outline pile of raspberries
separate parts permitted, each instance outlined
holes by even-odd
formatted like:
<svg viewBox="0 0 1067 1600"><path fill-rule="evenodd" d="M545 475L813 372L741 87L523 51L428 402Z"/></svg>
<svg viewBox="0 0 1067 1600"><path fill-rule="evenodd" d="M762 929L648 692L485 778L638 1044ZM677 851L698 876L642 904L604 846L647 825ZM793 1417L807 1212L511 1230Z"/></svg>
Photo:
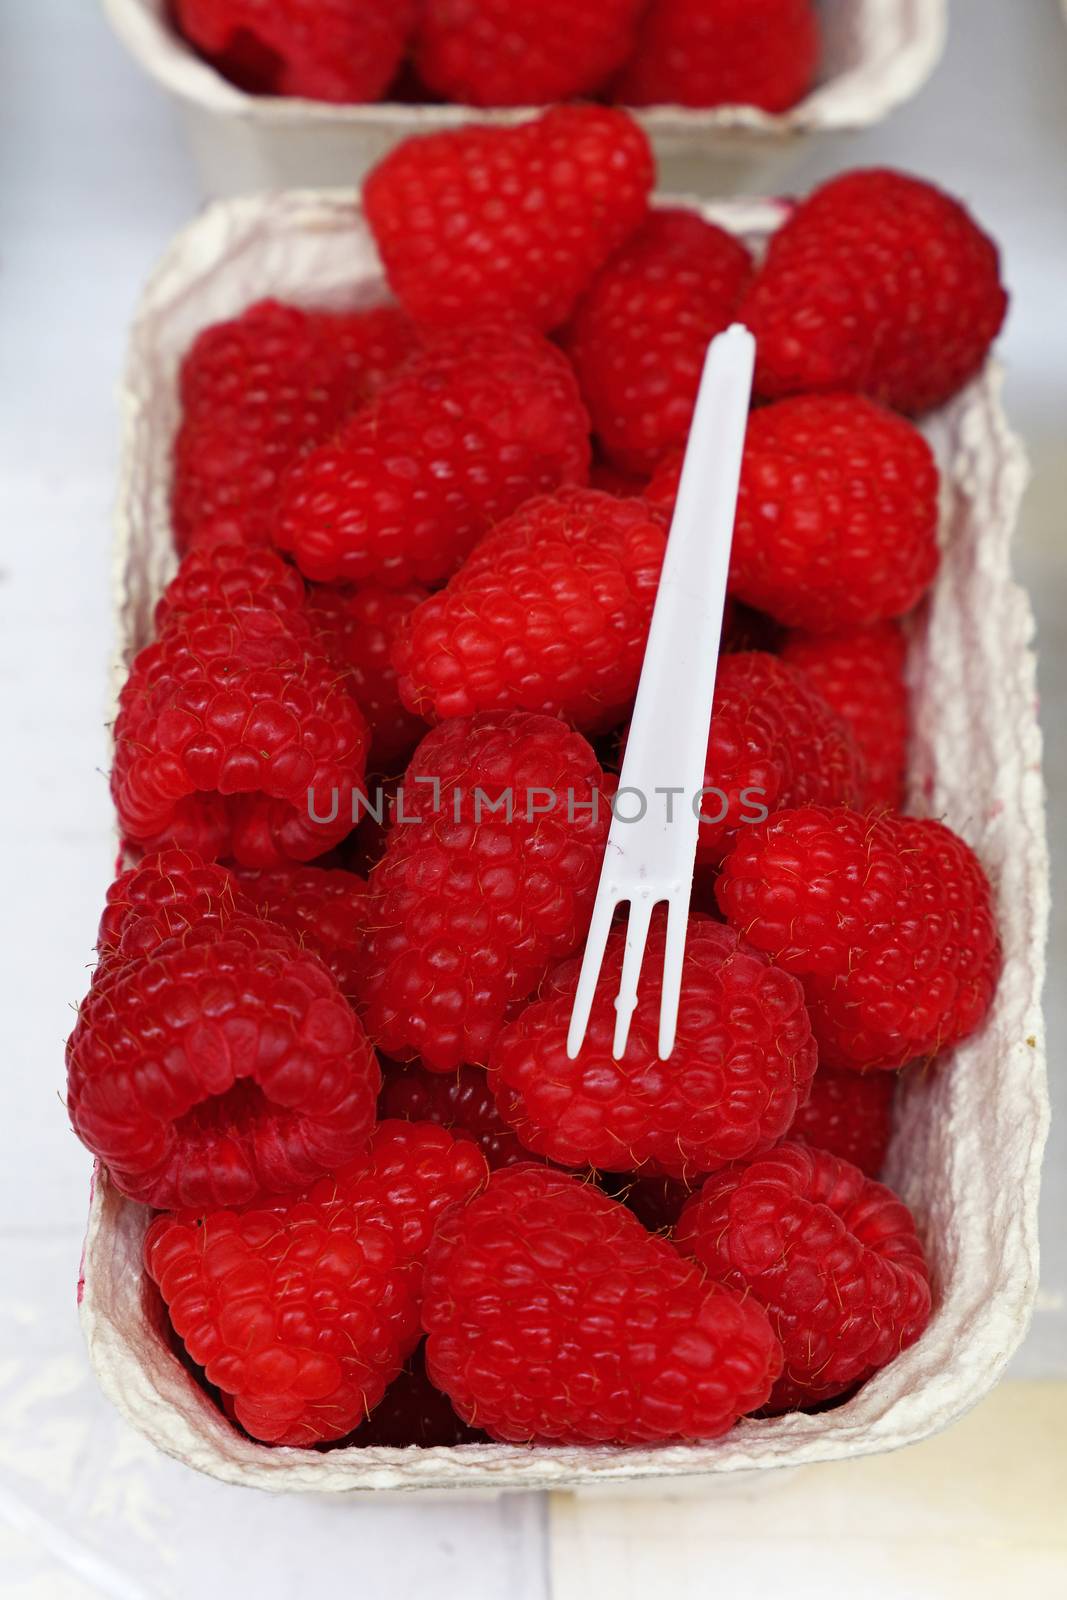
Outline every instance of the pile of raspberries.
<svg viewBox="0 0 1067 1600"><path fill-rule="evenodd" d="M246 92L340 103L453 101L482 108L537 106L573 99L598 99L639 107L661 104L692 108L747 104L771 113L784 112L807 94L816 79L821 51L815 0L521 0L291 0L171 0L176 28L209 63Z"/></svg>
<svg viewBox="0 0 1067 1600"><path fill-rule="evenodd" d="M111 781L127 859L102 913L96 970L67 1049L72 1126L124 1194L152 1209L144 1262L186 1353L235 1427L268 1444L639 1443L716 1438L742 1417L838 1402L923 1334L936 1296L913 1215L879 1180L899 1073L929 1070L987 1016L1002 960L989 881L970 847L941 823L904 811L908 721L903 619L920 604L937 570L938 469L912 418L947 400L978 371L1006 311L995 248L959 204L927 183L887 170L847 173L797 204L758 265L744 244L684 208L649 209L654 170L645 136L623 111L565 106L510 129L476 128L407 141L368 177L363 200L395 301L329 311L264 301L201 333L183 358L172 516L180 562L120 696ZM748 430L706 777L722 801L703 815L674 1054L656 1056L663 927L654 923L638 1008L623 1059L611 1055L620 937L611 942L585 1045L570 1061L566 1033L701 362L709 337L738 318L758 337L757 399Z"/></svg>

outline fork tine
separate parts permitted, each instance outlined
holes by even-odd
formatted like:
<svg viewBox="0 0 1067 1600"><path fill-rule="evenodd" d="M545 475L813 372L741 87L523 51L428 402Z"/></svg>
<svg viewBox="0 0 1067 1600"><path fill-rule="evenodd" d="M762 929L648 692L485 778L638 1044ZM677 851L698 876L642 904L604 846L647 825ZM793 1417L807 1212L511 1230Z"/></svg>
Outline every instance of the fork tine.
<svg viewBox="0 0 1067 1600"><path fill-rule="evenodd" d="M567 1055L572 1060L578 1055L585 1037L606 946L619 896L614 886L602 877L594 905L575 997L567 1039Z"/></svg>
<svg viewBox="0 0 1067 1600"><path fill-rule="evenodd" d="M652 912L657 902L649 889L631 899L620 987L615 1001L616 1019L612 1054L614 1059L620 1059L626 1048L633 1012L636 1007L638 985Z"/></svg>
<svg viewBox="0 0 1067 1600"><path fill-rule="evenodd" d="M689 894L686 889L674 890L668 899L667 922L659 1023L658 1052L660 1059L665 1060L669 1058L674 1048L681 989L688 920Z"/></svg>

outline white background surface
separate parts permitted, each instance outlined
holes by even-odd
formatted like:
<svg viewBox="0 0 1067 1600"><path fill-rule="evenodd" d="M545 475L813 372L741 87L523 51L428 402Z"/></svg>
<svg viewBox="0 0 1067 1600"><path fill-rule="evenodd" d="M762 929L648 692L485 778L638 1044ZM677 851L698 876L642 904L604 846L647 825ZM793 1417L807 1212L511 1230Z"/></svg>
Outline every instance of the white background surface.
<svg viewBox="0 0 1067 1600"><path fill-rule="evenodd" d="M102 1595L171 1600L229 1595L234 1583L267 1600L343 1586L360 1595L568 1596L609 1587L622 1600L666 1581L684 1545L692 1558L683 1594L819 1594L842 1585L862 1596L986 1594L999 1566L991 1557L970 1575L944 1553L993 1536L1004 1493L980 1499L982 1465L1002 1484L1034 1461L1042 1418L1050 1451L1063 1433L1046 1425L1061 1399L1057 1390L1015 1389L940 1442L886 1462L815 1470L771 1491L747 1483L711 1502L545 1502L531 1495L484 1502L281 1502L204 1480L153 1454L96 1394L77 1334L74 1292L89 1162L66 1128L61 1102L62 1044L80 993L113 853L102 710L111 637L108 544L118 433L114 396L127 324L143 279L168 238L197 208L200 190L168 105L114 44L92 0L0 0L0 682L3 688L4 948L1 970L6 1043L0 1094L0 1589L6 1600L79 1600ZM1035 597L1041 631L1043 702L1057 869L1067 837L1058 807L1067 755L1062 719L1067 696L1067 299L1067 32L1056 0L954 0L950 53L928 89L880 130L810 146L791 181L799 189L844 166L885 162L912 168L961 193L1002 242L1014 304L1003 346L1012 419L1029 443L1036 472L1019 546L1019 566ZM1014 1371L1024 1378L1066 1377L1067 1137L1055 1127L1048 1161L1041 1310ZM1002 1538L1027 1544L1031 1596L1067 1590L1062 1545L1046 1547L1032 1499L1016 1494L1017 1514ZM1061 910L1055 920L1048 1009L1054 1090L1062 1113L1067 1096L1067 1005L1058 980L1067 934ZM877 1545L911 1538L928 1552L908 1574ZM1009 1453L983 1464L983 1442L1011 1429ZM755 1567L751 1541L775 1533ZM1007 1566L1025 1581L1018 1551Z"/></svg>

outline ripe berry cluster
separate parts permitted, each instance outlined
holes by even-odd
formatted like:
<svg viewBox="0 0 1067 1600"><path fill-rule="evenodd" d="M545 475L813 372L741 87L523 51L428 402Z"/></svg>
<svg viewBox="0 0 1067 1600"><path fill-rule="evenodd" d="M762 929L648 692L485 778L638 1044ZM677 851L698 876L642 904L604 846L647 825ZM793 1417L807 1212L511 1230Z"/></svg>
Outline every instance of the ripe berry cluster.
<svg viewBox="0 0 1067 1600"><path fill-rule="evenodd" d="M665 104L695 108L745 104L773 113L786 111L812 88L821 52L815 0L525 0L521 6L501 0L285 0L174 0L174 21L190 43L223 74L247 92L343 103L446 100L481 107L537 106L577 98L598 98L633 106Z"/></svg>
<svg viewBox="0 0 1067 1600"><path fill-rule="evenodd" d="M397 304L342 312L260 303L199 335L184 358L172 488L179 564L120 697L112 785L129 864L110 889L98 936L99 961L68 1046L68 1107L75 1130L124 1194L155 1209L144 1260L176 1333L237 1427L264 1443L650 1442L715 1438L745 1414L808 1407L845 1395L921 1335L932 1308L929 1275L913 1217L880 1179L899 1071L937 1058L984 1023L1001 961L990 883L970 848L944 825L904 813L908 718L902 624L937 571L938 469L911 416L949 398L980 366L1005 310L994 247L956 202L921 181L883 170L837 178L796 207L758 267L742 244L689 211L648 209L654 171L643 134L623 112L562 107L514 128L436 135L399 146L368 179L364 202ZM656 1054L663 927L655 922L627 1051L615 1060L611 998L623 951L614 936L582 1051L570 1060L565 1038L701 362L709 337L737 317L758 334L758 400L748 431L706 777L724 802L702 825L674 1054ZM370 773L390 802L352 832L349 806L312 807L316 790L359 791Z"/></svg>

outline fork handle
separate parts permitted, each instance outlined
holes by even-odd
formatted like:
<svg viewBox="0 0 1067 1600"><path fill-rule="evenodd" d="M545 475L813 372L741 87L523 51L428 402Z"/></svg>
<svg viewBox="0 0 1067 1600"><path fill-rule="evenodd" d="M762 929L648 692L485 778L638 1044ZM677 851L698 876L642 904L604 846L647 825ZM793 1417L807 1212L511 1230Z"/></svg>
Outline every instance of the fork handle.
<svg viewBox="0 0 1067 1600"><path fill-rule="evenodd" d="M646 815L637 823L613 819L614 843L624 846L625 877L633 887L653 879L661 885L692 879L699 821L691 799L703 786L741 464L753 376L755 340L745 327L734 325L709 345L684 462L621 772L620 787L637 789L650 798ZM667 822L665 805L652 806L653 792L671 786L684 790L672 824Z"/></svg>

